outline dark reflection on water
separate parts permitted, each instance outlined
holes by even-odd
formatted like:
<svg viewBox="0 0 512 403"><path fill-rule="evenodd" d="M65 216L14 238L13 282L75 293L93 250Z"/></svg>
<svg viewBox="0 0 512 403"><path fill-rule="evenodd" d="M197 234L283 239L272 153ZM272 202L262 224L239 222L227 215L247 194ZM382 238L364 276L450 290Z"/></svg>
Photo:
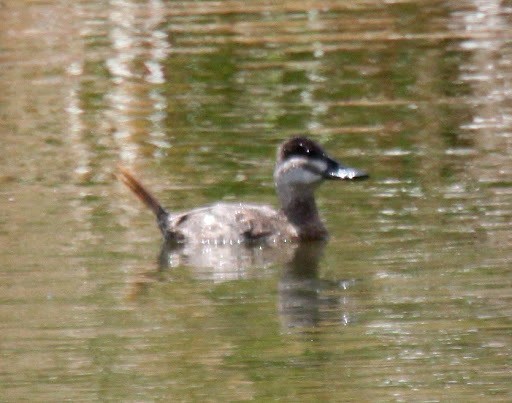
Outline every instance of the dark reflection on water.
<svg viewBox="0 0 512 403"><path fill-rule="evenodd" d="M342 292L356 283L356 279L349 279L327 280L319 278L319 265L325 246L324 242L302 244L297 248L293 257L285 266L278 283L279 303L279 312L281 321L285 329L296 328L309 330L322 324L341 324L346 325L355 320L349 311L350 297L344 296Z"/></svg>
<svg viewBox="0 0 512 403"><path fill-rule="evenodd" d="M172 281L172 274L168 272L187 265L195 274L196 278L212 280L216 282L261 278L265 273L265 268L274 266L279 268L278 295L278 310L283 329L286 333L290 328L298 328L307 330L326 323L330 324L337 323L347 324L354 321L349 312L342 310L343 306L348 305L348 299L342 296L342 291L355 284L356 279L339 279L335 280L319 278L319 267L326 241L297 244L285 243L273 246L208 245L210 246L195 245L193 248L164 242L158 258L159 272L146 272L132 284L131 297L135 299L140 292L147 293L149 285L155 281Z"/></svg>
<svg viewBox="0 0 512 403"><path fill-rule="evenodd" d="M184 1L41 2L7 0L0 3L0 133L3 145L0 154L0 392L4 400L166 400L409 401L512 400L511 374L512 110L511 7L503 1L286 1L282 2ZM271 175L276 145L285 137L303 132L323 143L338 159L370 170L373 180L363 185L330 187L320 190L319 203L332 237L325 247L283 250L277 259L257 250L243 258L196 254L166 255L168 269L159 271L155 259L160 238L147 213L123 191L112 175L117 162L144 172L150 186L172 210L187 209L221 199L263 203L275 202Z"/></svg>

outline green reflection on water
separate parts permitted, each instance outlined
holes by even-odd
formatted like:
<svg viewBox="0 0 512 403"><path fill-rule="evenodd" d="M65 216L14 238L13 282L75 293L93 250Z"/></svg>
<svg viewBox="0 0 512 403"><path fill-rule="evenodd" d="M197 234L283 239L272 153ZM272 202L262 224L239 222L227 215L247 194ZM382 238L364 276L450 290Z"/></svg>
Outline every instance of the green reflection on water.
<svg viewBox="0 0 512 403"><path fill-rule="evenodd" d="M127 2L75 4L28 2L0 7L6 34L2 38L0 129L2 133L0 221L2 366L0 388L6 400L227 400L340 401L510 399L511 344L510 337L510 113L507 103L510 56L506 40L510 12L498 4L496 12L445 2L403 2L252 4L242 9L229 2ZM182 264L164 269L157 264L160 238L151 216L119 186L113 175L117 162L132 166L171 210L185 209L222 199L275 203L272 175L275 147L283 138L303 132L322 142L333 156L371 172L371 182L324 186L319 192L319 203L332 236L315 271L297 274L282 262L247 268L216 270Z"/></svg>

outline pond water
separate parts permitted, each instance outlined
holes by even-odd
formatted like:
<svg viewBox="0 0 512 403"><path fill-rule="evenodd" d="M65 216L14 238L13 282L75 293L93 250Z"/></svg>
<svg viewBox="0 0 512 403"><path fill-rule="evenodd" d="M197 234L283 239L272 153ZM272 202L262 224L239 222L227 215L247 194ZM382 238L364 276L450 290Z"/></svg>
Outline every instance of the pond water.
<svg viewBox="0 0 512 403"><path fill-rule="evenodd" d="M3 146L0 155L0 395L3 401L85 401L89 400L164 401L414 401L512 401L512 6L498 0L438 1L222 1L0 1L0 130ZM325 184L318 192L318 204L332 236L328 243L281 250L281 256L268 256L263 249L248 257L207 248L184 258L160 250L160 235L151 215L114 177L118 163L132 168L170 209L181 210L219 200L275 203L272 174L276 146L285 138L302 133L322 143L333 157L372 173L369 182Z"/></svg>

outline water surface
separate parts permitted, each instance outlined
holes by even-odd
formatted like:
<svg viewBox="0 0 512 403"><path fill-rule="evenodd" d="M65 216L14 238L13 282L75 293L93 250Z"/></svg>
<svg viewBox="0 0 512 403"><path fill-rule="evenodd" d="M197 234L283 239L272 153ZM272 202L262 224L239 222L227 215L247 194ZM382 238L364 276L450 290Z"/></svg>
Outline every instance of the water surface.
<svg viewBox="0 0 512 403"><path fill-rule="evenodd" d="M512 157L512 46L512 11L505 1L378 1L210 2L152 1L72 2L6 1L0 3L0 130L3 146L0 155L0 353L0 390L3 400L258 401L456 401L463 400L508 401L512 400L512 282L511 278ZM249 260L218 258L203 266L192 260L170 260L160 255L160 236L151 216L113 176L119 163L134 169L168 208L179 210L219 200L276 203L272 181L275 147L286 137L303 133L322 143L334 157L372 173L370 182L328 184L319 190L319 204L332 236L328 244L286 249L280 257L267 257L263 251Z"/></svg>

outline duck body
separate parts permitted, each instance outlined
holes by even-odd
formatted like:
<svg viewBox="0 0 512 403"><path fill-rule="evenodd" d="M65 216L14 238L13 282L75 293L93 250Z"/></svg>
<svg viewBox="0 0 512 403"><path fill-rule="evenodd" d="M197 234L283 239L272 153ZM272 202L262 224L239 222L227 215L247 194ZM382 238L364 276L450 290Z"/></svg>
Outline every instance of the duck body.
<svg viewBox="0 0 512 403"><path fill-rule="evenodd" d="M158 225L166 241L179 244L214 244L228 245L242 244L249 245L273 244L281 242L298 242L312 240L322 240L328 238L328 233L318 213L313 191L325 180L352 180L368 178L366 172L344 166L329 157L317 143L304 137L294 137L282 143L278 149L274 177L277 193L282 207L277 210L269 206L243 203L227 203L221 202L180 213L168 212L148 190L125 168L120 167L120 178L156 216Z"/></svg>
<svg viewBox="0 0 512 403"><path fill-rule="evenodd" d="M299 234L282 213L274 209L270 206L241 203L224 203L221 202L186 212L169 215L168 224L164 234L167 240L183 243L226 244L254 244L296 241Z"/></svg>

